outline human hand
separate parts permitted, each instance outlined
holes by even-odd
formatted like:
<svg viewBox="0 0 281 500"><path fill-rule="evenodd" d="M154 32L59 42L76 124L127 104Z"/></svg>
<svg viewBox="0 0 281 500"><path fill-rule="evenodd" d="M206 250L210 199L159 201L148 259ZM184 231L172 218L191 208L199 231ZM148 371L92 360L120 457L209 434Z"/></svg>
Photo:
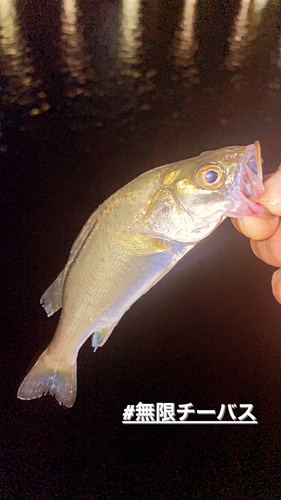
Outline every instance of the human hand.
<svg viewBox="0 0 281 500"><path fill-rule="evenodd" d="M267 218L263 218L251 216L245 216L239 219L231 219L234 227L251 239L251 247L255 255L268 264L275 266L280 268L273 274L271 285L273 293L277 301L281 304L281 218L281 165L275 174L271 174L264 183L266 190L265 195L258 200L272 215Z"/></svg>

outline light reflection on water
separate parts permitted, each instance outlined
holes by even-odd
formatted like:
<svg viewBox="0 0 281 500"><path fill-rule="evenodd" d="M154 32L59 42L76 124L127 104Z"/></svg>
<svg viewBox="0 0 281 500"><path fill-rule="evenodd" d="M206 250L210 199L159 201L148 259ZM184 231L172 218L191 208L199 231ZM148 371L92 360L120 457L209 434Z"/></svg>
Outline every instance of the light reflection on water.
<svg viewBox="0 0 281 500"><path fill-rule="evenodd" d="M186 0L184 5L183 14L179 29L176 33L176 39L174 43L175 57L175 64L185 67L187 67L193 64L193 57L197 47L196 44L194 28L196 8L197 0Z"/></svg>
<svg viewBox="0 0 281 500"><path fill-rule="evenodd" d="M141 34L140 17L140 0L123 0L122 2L120 40L119 49L119 56L121 61L125 63L133 64L137 64L139 62L138 55L138 50L141 45L141 41L140 38Z"/></svg>
<svg viewBox="0 0 281 500"><path fill-rule="evenodd" d="M76 4L76 0L63 0L61 35L62 63L62 71L66 76L68 93L68 97L71 98L83 94L83 88L82 88L86 81L86 76L84 71L89 67L90 61L85 52L85 46L82 33L79 25L78 24L78 9ZM89 97L92 94L88 93Z"/></svg>
<svg viewBox="0 0 281 500"><path fill-rule="evenodd" d="M29 50L25 43L22 39L18 22L15 0L1 0L0 5L0 14L1 32L0 36L1 60L1 66L2 86L7 86L10 94L10 101L14 102L22 97L31 85L32 81L31 74L33 70L28 56Z"/></svg>
<svg viewBox="0 0 281 500"><path fill-rule="evenodd" d="M237 69L238 67L242 67L246 59L250 57L252 51L256 50L254 41L258 36L259 28L262 18L262 12L268 2L265 0L242 0L239 12L236 18L232 35L230 38L229 56L226 62L227 68L232 71Z"/></svg>
<svg viewBox="0 0 281 500"><path fill-rule="evenodd" d="M242 65L244 61L246 54L245 48L249 42L255 35L256 27L259 21L259 15L254 18L254 14L250 8L251 0L244 0L242 3L234 25L233 33L230 39L230 51L229 56L227 60L227 65L228 69L233 70Z"/></svg>
<svg viewBox="0 0 281 500"><path fill-rule="evenodd" d="M87 98L91 109L89 114L108 114L108 107L128 111L135 107L142 111L153 109L155 100L167 89L170 95L182 95L207 79L211 88L221 79L217 72L222 70L230 74L230 82L238 93L241 89L241 83L237 83L237 75L248 79L248 69L253 59L252 69L259 66L259 53L263 37L268 40L263 51L260 65L270 59L272 74L268 71L269 87L277 90L280 82L281 55L280 28L273 30L272 16L276 16L279 2L260 0L237 0L237 9L228 12L228 18L218 12L213 2L205 3L199 14L199 0L169 0L165 9L162 1L121 0L118 4L108 0L99 3L73 0L57 0L56 7L61 16L55 30L51 29L55 16L48 19L47 3L42 3L43 16L32 19L33 26L29 27L30 19L24 10L29 8L32 17L32 4L25 0L0 0L0 13L1 33L0 42L1 86L4 102L27 104L31 109L31 114L47 111L52 105L56 94L56 102L82 98L84 109ZM29 32L43 31L42 20L50 27L50 46L60 45L50 54L39 48L36 52L36 39ZM207 19L213 20L214 26L209 26ZM109 100L108 105L104 107L105 96ZM223 29L221 23L228 23Z"/></svg>
<svg viewBox="0 0 281 500"><path fill-rule="evenodd" d="M76 0L64 0L63 4L62 19L62 31L61 38L63 51L64 53L63 58L66 65L63 69L67 72L67 67L69 74L73 77L79 77L79 71L82 67L83 60L81 60L81 47L83 47L83 41L78 33L77 26L77 13Z"/></svg>
<svg viewBox="0 0 281 500"><path fill-rule="evenodd" d="M262 10L268 2L268 0L254 0L254 3L253 1L255 11L258 12Z"/></svg>

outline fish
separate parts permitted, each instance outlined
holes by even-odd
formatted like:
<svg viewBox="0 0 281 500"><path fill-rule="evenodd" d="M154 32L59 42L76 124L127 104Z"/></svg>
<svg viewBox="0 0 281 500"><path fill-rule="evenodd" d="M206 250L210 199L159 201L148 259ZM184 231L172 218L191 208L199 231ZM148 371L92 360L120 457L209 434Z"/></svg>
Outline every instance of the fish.
<svg viewBox="0 0 281 500"><path fill-rule="evenodd" d="M94 351L103 346L126 311L144 294L160 280L199 242L210 234L227 217L237 218L246 215L266 217L268 212L258 201L264 192L260 142L247 146L233 146L205 152L196 157L158 167L142 174L117 191L92 213L72 246L66 266L42 296L40 302L49 317L61 308L61 314L54 337L21 384L17 394L20 399L29 400L49 394L55 397L59 404L71 408L75 402L77 390L77 358L79 349L91 335Z"/></svg>

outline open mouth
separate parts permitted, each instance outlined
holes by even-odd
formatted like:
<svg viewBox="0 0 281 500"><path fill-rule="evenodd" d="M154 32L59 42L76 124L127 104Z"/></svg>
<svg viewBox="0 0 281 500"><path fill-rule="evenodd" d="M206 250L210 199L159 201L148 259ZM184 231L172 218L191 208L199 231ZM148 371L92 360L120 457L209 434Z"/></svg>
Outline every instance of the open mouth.
<svg viewBox="0 0 281 500"><path fill-rule="evenodd" d="M262 182L263 180L262 164L260 143L257 140L255 143L248 146L245 149L244 155L240 161L241 166L240 171L241 178L240 183L240 191L243 196L247 206L247 213L241 215L254 215L264 217L270 217L270 213L268 211L258 200L265 194L265 189Z"/></svg>
<svg viewBox="0 0 281 500"><path fill-rule="evenodd" d="M262 196L265 194L265 189L262 183L263 179L262 164L261 154L261 150L259 141L255 141L255 143L250 145L246 147L245 152L242 159L243 168L242 181L242 191L247 198L255 202Z"/></svg>

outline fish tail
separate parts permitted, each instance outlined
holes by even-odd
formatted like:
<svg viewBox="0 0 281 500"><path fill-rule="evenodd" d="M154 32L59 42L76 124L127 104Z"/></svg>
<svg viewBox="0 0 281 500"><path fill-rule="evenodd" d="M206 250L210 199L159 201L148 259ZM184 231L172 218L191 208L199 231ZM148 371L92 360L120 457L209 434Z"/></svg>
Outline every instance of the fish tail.
<svg viewBox="0 0 281 500"><path fill-rule="evenodd" d="M46 349L41 355L33 367L23 381L19 388L17 396L21 399L28 400L38 398L44 395L49 394L53 396L57 399L58 403L67 407L72 407L75 401L77 391L76 368L76 361L72 364L63 363L53 359Z"/></svg>

